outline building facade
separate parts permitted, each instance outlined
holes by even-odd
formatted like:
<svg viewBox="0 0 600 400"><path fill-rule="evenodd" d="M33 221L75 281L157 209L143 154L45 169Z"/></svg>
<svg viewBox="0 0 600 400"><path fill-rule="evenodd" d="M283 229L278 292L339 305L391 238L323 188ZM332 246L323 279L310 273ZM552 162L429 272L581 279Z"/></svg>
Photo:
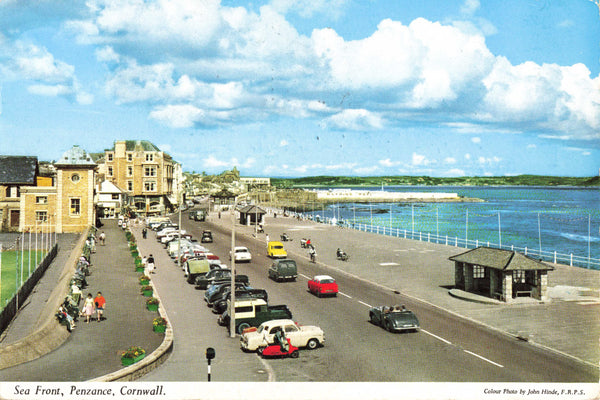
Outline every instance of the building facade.
<svg viewBox="0 0 600 400"><path fill-rule="evenodd" d="M161 150L153 144L147 141L127 141L116 141L112 149L105 150L101 170L104 174L104 179L123 189L128 196L128 206L132 211L144 215L153 215L162 213L174 207L171 201L174 191L174 164L171 156Z"/></svg>
<svg viewBox="0 0 600 400"><path fill-rule="evenodd" d="M29 156L0 156L0 231L18 231L21 219L21 208L20 204L22 195L23 188L30 187L35 187L39 184L48 185L47 180L39 179L39 169L37 157ZM52 180L50 177L50 187Z"/></svg>

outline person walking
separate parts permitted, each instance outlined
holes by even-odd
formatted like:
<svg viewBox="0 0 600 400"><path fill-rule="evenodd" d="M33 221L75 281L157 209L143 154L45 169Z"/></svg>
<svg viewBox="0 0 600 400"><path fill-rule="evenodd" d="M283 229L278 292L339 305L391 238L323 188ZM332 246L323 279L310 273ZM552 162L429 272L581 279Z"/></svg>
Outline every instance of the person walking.
<svg viewBox="0 0 600 400"><path fill-rule="evenodd" d="M104 311L106 303L105 299L100 291L99 291L94 299L94 303L96 308L97 316L97 321L100 322L103 316Z"/></svg>
<svg viewBox="0 0 600 400"><path fill-rule="evenodd" d="M143 239L146 239L147 237L147 229L145 226L142 230L142 235Z"/></svg>
<svg viewBox="0 0 600 400"><path fill-rule="evenodd" d="M99 239L100 245L104 246L105 244L106 235L105 235L104 231L102 231L99 236Z"/></svg>
<svg viewBox="0 0 600 400"><path fill-rule="evenodd" d="M146 262L147 266L148 273L151 274L155 273L155 265L154 258L152 254L151 253L148 257Z"/></svg>
<svg viewBox="0 0 600 400"><path fill-rule="evenodd" d="M91 293L88 293L88 294L85 300L83 310L82 309L83 314L86 318L86 323L89 323L90 319L90 318L93 314L95 310L94 300Z"/></svg>

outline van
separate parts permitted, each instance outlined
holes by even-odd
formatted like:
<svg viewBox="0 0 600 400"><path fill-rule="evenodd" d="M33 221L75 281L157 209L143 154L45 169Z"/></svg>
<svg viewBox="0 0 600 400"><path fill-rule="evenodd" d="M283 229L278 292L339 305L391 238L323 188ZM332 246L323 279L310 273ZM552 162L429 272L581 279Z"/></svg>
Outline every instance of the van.
<svg viewBox="0 0 600 400"><path fill-rule="evenodd" d="M285 280L296 280L297 276L297 266L295 261L290 259L283 259L274 261L268 270L268 277L276 281Z"/></svg>
<svg viewBox="0 0 600 400"><path fill-rule="evenodd" d="M286 252L282 243L278 241L269 241L267 245L267 256L273 258L286 258L287 256L287 252Z"/></svg>
<svg viewBox="0 0 600 400"><path fill-rule="evenodd" d="M191 284L195 283L196 276L204 275L211 270L211 264L208 260L202 259L203 260L195 259L191 259L186 261L184 267L185 275L187 278L187 282Z"/></svg>

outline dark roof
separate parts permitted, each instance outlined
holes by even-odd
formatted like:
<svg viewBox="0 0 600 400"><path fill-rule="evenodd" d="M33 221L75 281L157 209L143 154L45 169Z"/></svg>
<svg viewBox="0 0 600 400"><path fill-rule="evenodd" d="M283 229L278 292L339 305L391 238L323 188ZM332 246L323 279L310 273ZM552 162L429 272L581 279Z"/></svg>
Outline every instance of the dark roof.
<svg viewBox="0 0 600 400"><path fill-rule="evenodd" d="M145 151L154 151L158 152L162 151L159 148L149 141L143 140L125 140L126 146L126 151L134 151L138 150ZM111 149L108 149L108 151L112 151L116 150L114 144Z"/></svg>
<svg viewBox="0 0 600 400"><path fill-rule="evenodd" d="M514 251L484 247L480 247L448 258L452 261L462 262L473 265L477 265L505 271L516 270L555 270L552 266Z"/></svg>
<svg viewBox="0 0 600 400"><path fill-rule="evenodd" d="M266 211L255 205L247 205L239 210L240 213L249 214L266 214Z"/></svg>
<svg viewBox="0 0 600 400"><path fill-rule="evenodd" d="M38 171L38 159L34 156L0 156L0 184L26 184L35 185L36 181L35 179Z"/></svg>

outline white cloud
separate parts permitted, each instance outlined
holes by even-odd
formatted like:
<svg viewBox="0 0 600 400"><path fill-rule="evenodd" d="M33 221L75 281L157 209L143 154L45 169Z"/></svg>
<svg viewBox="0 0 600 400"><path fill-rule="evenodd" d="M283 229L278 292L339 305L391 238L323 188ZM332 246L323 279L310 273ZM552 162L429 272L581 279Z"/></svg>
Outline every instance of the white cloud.
<svg viewBox="0 0 600 400"><path fill-rule="evenodd" d="M284 139L280 141L279 145L282 147L284 147L288 145L288 144L287 140Z"/></svg>
<svg viewBox="0 0 600 400"><path fill-rule="evenodd" d="M203 120L206 114L205 111L191 105L183 104L185 105L169 105L157 108L150 113L150 118L152 118L162 122L169 126L176 128L185 128L194 126L197 123Z"/></svg>
<svg viewBox="0 0 600 400"><path fill-rule="evenodd" d="M479 0L465 0L460 10L462 14L464 14L468 16L472 15L479 9L480 5L480 4Z"/></svg>
<svg viewBox="0 0 600 400"><path fill-rule="evenodd" d="M388 157L387 159L381 160L379 162L380 165L384 167L393 167L403 164L399 161L391 161Z"/></svg>
<svg viewBox="0 0 600 400"><path fill-rule="evenodd" d="M348 1L349 0L271 0L270 3L271 7L278 12L284 14L291 12L295 12L305 18L309 18L317 14L326 14L337 18L341 13L343 8Z"/></svg>
<svg viewBox="0 0 600 400"><path fill-rule="evenodd" d="M368 130L380 128L383 126L383 121L379 116L367 110L361 109L347 109L330 117L326 120L328 125L335 129L360 130Z"/></svg>
<svg viewBox="0 0 600 400"><path fill-rule="evenodd" d="M412 156L412 164L416 166L424 165L425 166L429 164L430 162L427 158L426 156L417 154L418 153L413 153Z"/></svg>
<svg viewBox="0 0 600 400"><path fill-rule="evenodd" d="M449 169L445 174L446 176L457 177L464 176L466 175L464 170L460 169Z"/></svg>
<svg viewBox="0 0 600 400"><path fill-rule="evenodd" d="M455 158L451 157L448 157L444 159L444 162L447 164L455 164L457 162Z"/></svg>
<svg viewBox="0 0 600 400"><path fill-rule="evenodd" d="M481 138L479 137L472 137L471 140L471 142L476 143L476 144L481 142Z"/></svg>
<svg viewBox="0 0 600 400"><path fill-rule="evenodd" d="M471 155L468 153L467 152L464 156L464 157L466 160L470 160L471 159Z"/></svg>

